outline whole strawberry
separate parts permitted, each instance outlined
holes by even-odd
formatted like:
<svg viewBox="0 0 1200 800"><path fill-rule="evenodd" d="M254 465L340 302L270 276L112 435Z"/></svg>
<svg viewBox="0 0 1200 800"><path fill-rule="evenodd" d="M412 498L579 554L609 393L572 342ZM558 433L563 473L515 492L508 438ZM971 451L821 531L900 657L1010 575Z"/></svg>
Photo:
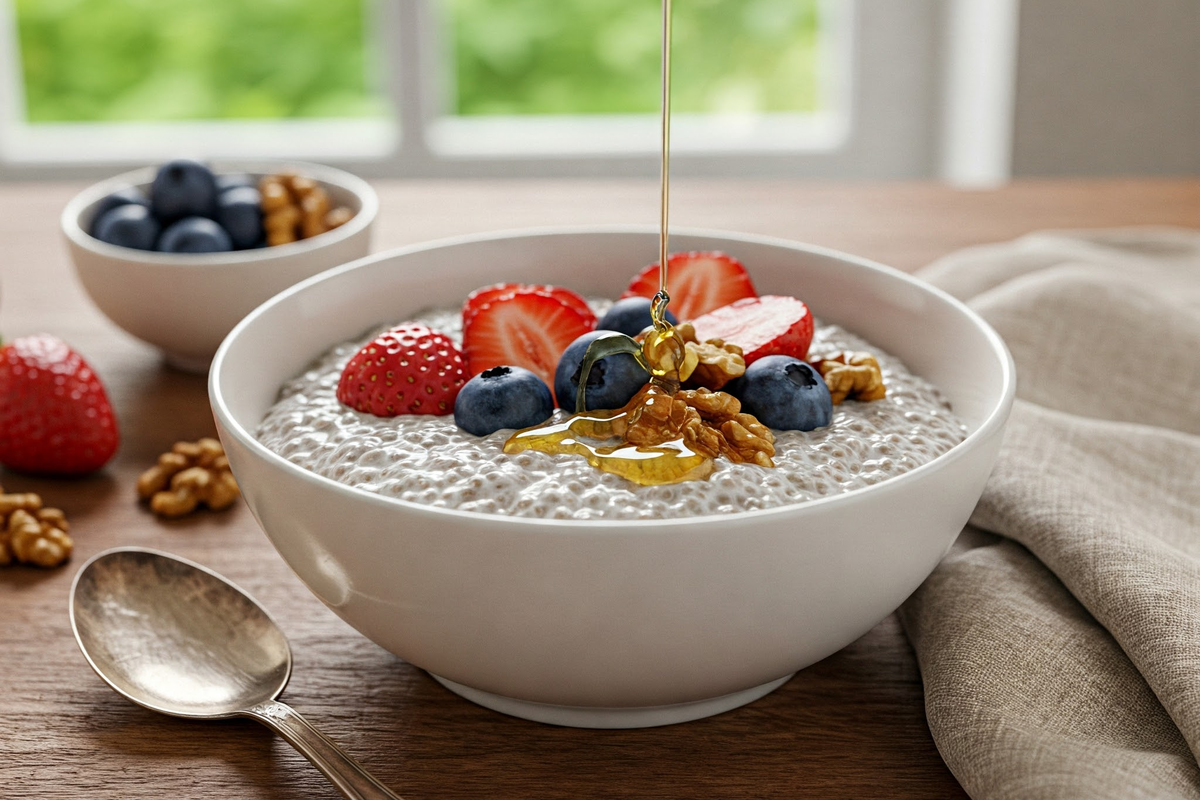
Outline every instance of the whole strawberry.
<svg viewBox="0 0 1200 800"><path fill-rule="evenodd" d="M98 377L82 357L56 336L41 334L16 339L0 348L0 463L13 469L34 473L77 475L99 470L112 456L120 443L118 429L106 392Z"/></svg>
<svg viewBox="0 0 1200 800"><path fill-rule="evenodd" d="M406 323L385 332L367 344L351 358L342 373L337 389L337 400L358 411L384 417L406 414L449 414L453 412L457 395L467 378L464 360L457 346L446 336L419 323Z"/></svg>

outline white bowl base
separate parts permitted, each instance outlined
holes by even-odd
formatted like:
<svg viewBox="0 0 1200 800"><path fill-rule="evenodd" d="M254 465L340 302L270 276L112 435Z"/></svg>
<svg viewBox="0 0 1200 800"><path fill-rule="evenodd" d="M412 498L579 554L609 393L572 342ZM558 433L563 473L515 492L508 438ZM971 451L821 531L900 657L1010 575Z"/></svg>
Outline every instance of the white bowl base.
<svg viewBox="0 0 1200 800"><path fill-rule="evenodd" d="M561 726L596 729L626 729L662 726L681 723L713 716L748 704L768 694L786 683L795 673L748 689L709 699L671 705L621 708L605 708L555 705L521 700L497 695L462 685L436 675L429 673L439 683L456 694L479 705L504 714L532 721Z"/></svg>

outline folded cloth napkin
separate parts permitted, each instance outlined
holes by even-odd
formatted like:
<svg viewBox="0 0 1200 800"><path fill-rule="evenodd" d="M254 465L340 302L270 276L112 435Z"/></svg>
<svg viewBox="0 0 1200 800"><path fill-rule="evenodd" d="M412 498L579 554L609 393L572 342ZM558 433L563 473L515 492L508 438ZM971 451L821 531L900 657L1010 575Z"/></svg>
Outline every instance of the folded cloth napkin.
<svg viewBox="0 0 1200 800"><path fill-rule="evenodd" d="M942 756L972 798L1200 798L1200 416L1200 231L1139 229L1076 233L1047 233L956 253L928 267L921 276L969 303L1003 335L1017 364L1018 393L998 463L968 527L951 553L901 609L902 621L918 657L925 688L927 720Z"/></svg>

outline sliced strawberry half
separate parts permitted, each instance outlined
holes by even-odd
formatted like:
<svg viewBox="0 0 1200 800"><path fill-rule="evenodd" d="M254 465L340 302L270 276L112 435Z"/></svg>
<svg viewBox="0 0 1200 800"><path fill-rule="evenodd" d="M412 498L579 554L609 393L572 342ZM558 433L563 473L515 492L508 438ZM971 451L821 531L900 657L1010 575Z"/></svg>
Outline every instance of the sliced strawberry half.
<svg viewBox="0 0 1200 800"><path fill-rule="evenodd" d="M670 255L668 259L668 289L671 297L670 308L679 320L687 321L744 298L751 298L757 295L748 273L740 262L728 255L720 252L687 252ZM659 290L660 270L658 262L646 267L634 277L621 298L637 296L652 298Z"/></svg>
<svg viewBox="0 0 1200 800"><path fill-rule="evenodd" d="M742 348L746 365L767 355L785 355L805 360L813 335L813 318L805 303L793 297L768 295L760 297L743 299L691 320L699 341L718 338Z"/></svg>
<svg viewBox="0 0 1200 800"><path fill-rule="evenodd" d="M552 386L558 359L575 338L595 328L595 318L589 309L586 313L554 296L538 291L518 291L512 294L501 294L491 301L482 305L464 322L463 349L471 376L501 365L525 367Z"/></svg>
<svg viewBox="0 0 1200 800"><path fill-rule="evenodd" d="M500 283L476 289L467 298L463 305L462 316L464 324L484 305L501 298L523 292L529 292L545 294L555 297L565 304L577 310L583 315L592 319L594 328L595 316L582 296L566 288L549 285L531 285L515 283Z"/></svg>

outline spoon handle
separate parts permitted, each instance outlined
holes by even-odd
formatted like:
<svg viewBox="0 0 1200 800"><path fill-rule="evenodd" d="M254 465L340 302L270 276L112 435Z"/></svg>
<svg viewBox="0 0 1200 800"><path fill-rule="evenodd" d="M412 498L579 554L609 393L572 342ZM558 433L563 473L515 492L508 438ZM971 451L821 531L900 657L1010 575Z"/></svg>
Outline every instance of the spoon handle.
<svg viewBox="0 0 1200 800"><path fill-rule="evenodd" d="M280 735L311 762L348 800L401 800L366 771L362 766L293 709L284 703L277 701L267 701L240 713L260 722Z"/></svg>

